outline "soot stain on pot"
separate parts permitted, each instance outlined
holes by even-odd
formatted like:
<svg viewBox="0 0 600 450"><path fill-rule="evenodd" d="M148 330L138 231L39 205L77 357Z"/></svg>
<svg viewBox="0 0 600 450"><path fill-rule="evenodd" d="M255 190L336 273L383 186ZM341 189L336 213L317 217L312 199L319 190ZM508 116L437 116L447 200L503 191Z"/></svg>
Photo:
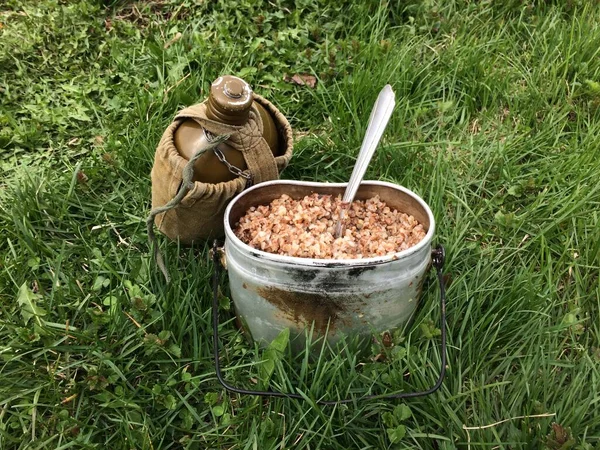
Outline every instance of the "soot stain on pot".
<svg viewBox="0 0 600 450"><path fill-rule="evenodd" d="M338 321L345 311L345 306L339 299L335 299L325 293L297 292L290 291L276 287L259 287L255 290L260 296L276 307L290 317L297 323L305 323L309 324L313 322L316 330L323 334L327 331L328 324L330 330L334 330Z"/></svg>
<svg viewBox="0 0 600 450"><path fill-rule="evenodd" d="M324 335L328 328L333 333L339 324L348 325L352 315L356 316L361 322L366 323L365 319L361 317L361 311L367 307L367 300L375 293L349 294L340 297L339 292L340 287L356 281L366 271L374 270L378 264L373 264L352 268L342 271L330 271L324 277L319 275L318 271L296 267L288 270L288 274L294 281L311 286L312 292L298 292L279 286L248 286L244 283L242 288L254 291L288 317L299 325L304 324L308 326L314 322L315 330ZM330 295L331 292L338 292L338 295Z"/></svg>
<svg viewBox="0 0 600 450"><path fill-rule="evenodd" d="M371 266L367 266L355 267L348 270L348 276L352 278L356 278L363 274L363 273L367 271L374 270L376 266L372 265Z"/></svg>
<svg viewBox="0 0 600 450"><path fill-rule="evenodd" d="M309 270L297 269L291 272L291 274L294 280L299 282L306 283L313 281L316 277L317 276L317 272L313 270Z"/></svg>
<svg viewBox="0 0 600 450"><path fill-rule="evenodd" d="M355 267L344 271L339 271L331 272L323 279L319 281L319 286L326 290L335 286L343 285L348 281L358 278L367 271L374 270L376 265L370 265L368 266ZM306 283L312 282L317 278L318 272L313 269L305 269L297 267L289 271L290 276L297 282Z"/></svg>

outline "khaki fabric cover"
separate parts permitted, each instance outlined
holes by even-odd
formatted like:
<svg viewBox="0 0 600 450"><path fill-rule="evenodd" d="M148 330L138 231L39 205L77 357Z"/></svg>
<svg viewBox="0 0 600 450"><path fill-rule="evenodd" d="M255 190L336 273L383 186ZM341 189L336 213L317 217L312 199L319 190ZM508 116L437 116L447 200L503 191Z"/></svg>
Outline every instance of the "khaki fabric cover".
<svg viewBox="0 0 600 450"><path fill-rule="evenodd" d="M174 144L173 134L179 125L186 119L193 119L213 135L230 134L228 144L243 154L254 184L279 178L281 172L288 164L293 151L292 129L287 120L271 102L254 93L254 101L259 102L272 116L278 129L281 148L283 152L280 156L274 157L266 141L262 136L263 130L262 120L255 106L252 106L248 122L242 126L233 126L210 120L206 116L206 104L202 103L183 109L165 131L156 150L153 168L151 172L152 190L152 208L162 207L176 195L182 183L183 169L188 161L179 154ZM176 207L156 216L155 223L159 230L171 239L178 239L185 244L190 244L195 241L223 236L223 212L231 199L246 187L246 179L241 176L233 180L216 184L195 182L194 186Z"/></svg>

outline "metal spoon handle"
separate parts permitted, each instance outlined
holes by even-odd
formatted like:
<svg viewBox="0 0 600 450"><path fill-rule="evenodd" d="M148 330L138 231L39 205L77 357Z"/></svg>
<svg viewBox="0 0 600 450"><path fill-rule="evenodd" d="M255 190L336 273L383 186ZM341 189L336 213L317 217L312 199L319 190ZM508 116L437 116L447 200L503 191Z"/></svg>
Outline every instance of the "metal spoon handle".
<svg viewBox="0 0 600 450"><path fill-rule="evenodd" d="M365 136L351 176L342 200L345 203L351 203L354 199L369 164L388 123L395 106L395 95L389 83L380 92L371 112ZM344 212L342 208L336 228L336 237L341 236L342 223Z"/></svg>
<svg viewBox="0 0 600 450"><path fill-rule="evenodd" d="M352 202L361 183L367 168L392 114L395 104L395 95L390 85L386 85L380 93L376 101L370 116L368 126L361 147L359 154L343 198L343 202Z"/></svg>

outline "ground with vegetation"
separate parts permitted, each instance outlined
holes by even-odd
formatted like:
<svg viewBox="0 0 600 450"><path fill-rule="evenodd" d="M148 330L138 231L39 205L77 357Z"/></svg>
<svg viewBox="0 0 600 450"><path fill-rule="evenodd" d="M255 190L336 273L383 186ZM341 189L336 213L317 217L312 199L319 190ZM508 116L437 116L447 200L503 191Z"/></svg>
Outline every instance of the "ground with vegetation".
<svg viewBox="0 0 600 450"><path fill-rule="evenodd" d="M0 384L0 449L90 448L281 449L485 448L600 449L600 182L600 5L586 1L442 1L364 2L316 0L228 1L215 2L187 0L128 1L4 0L0 6ZM369 401L334 407L316 405L314 399L422 389L433 383L440 363L437 288L430 282L412 326L394 336L391 348L374 343L371 354L359 358L350 346L336 358L299 361L272 351L265 354L246 343L231 319L222 324L223 361L228 379L242 385L301 389L308 400L262 399L226 394L217 382L211 357L210 262L207 246L183 247L159 238L173 279L167 285L150 257L144 221L150 206L149 174L159 137L178 109L203 99L212 80L225 72L242 76L286 113L296 133L295 155L283 178L325 181L348 180L372 104L383 84L392 83L398 106L366 177L399 183L419 193L430 205L437 220L436 240L447 248L449 371L440 391L428 397L404 401ZM316 86L300 86L285 80L299 73L316 77ZM223 318L231 318L226 297L222 298Z"/></svg>

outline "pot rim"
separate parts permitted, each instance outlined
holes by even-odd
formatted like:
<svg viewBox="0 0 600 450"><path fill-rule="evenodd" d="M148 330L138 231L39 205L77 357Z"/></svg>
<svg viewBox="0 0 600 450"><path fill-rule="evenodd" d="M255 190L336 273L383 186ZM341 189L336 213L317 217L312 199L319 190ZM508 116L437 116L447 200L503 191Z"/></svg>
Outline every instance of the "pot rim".
<svg viewBox="0 0 600 450"><path fill-rule="evenodd" d="M424 247L430 245L435 231L435 220L432 212L428 205L422 198L412 191L400 185L388 182L372 180L364 180L360 183L376 186L384 186L401 191L415 199L425 211L429 219L430 225L426 235L419 243L405 250L387 255L368 258L340 259L323 259L295 257L266 252L252 247L246 244L237 237L230 225L229 218L233 205L242 197L250 194L253 190L267 186L286 184L310 187L326 186L337 187L345 187L348 183L334 183L288 180L273 180L259 183L243 191L232 199L225 211L224 218L224 226L226 239L249 255L263 259L267 259L276 262L305 266L335 267L372 265L402 260L419 251Z"/></svg>

